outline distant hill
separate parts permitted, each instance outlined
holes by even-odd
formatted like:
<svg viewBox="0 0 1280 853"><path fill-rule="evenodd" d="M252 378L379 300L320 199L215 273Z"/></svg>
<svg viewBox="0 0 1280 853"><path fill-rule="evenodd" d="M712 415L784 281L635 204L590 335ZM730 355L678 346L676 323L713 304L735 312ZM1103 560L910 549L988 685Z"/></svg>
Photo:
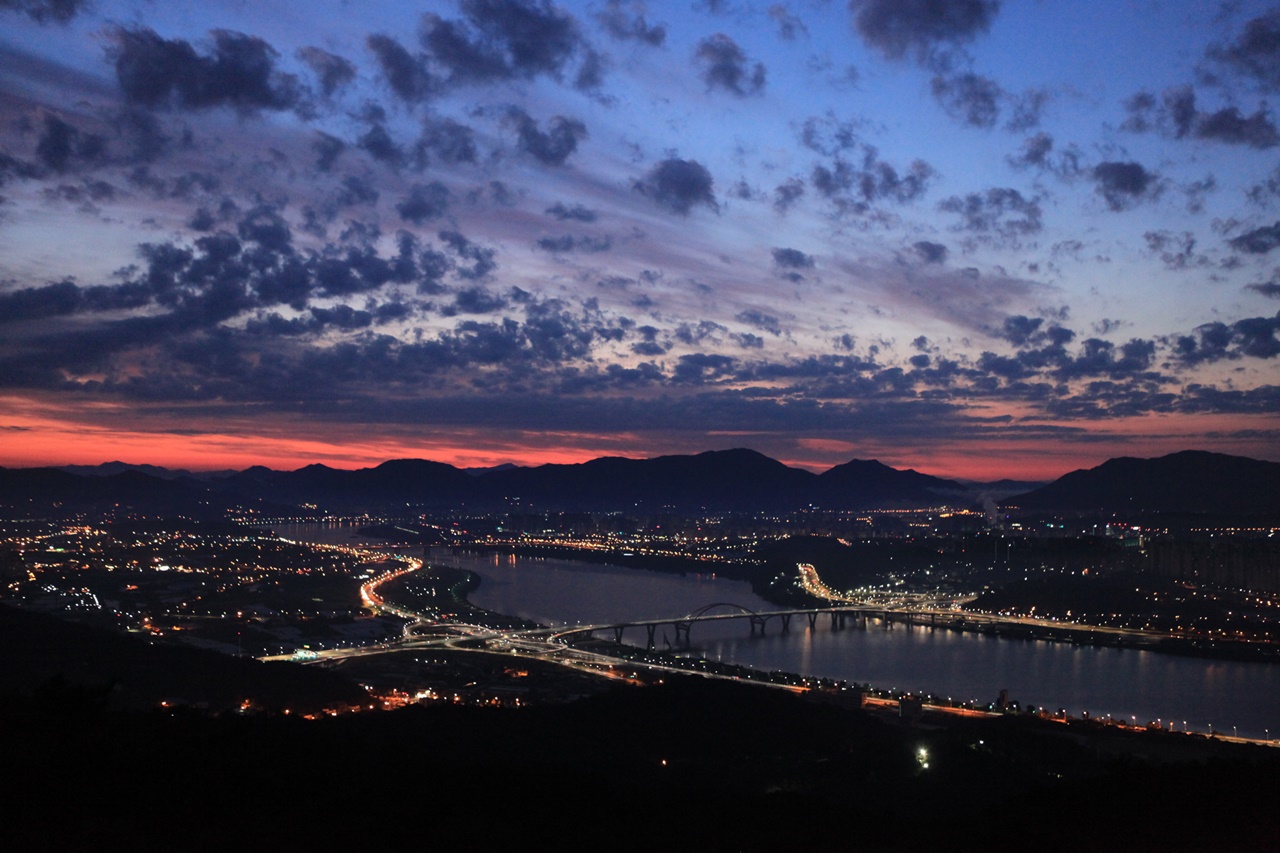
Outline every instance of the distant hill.
<svg viewBox="0 0 1280 853"><path fill-rule="evenodd" d="M54 468L0 469L0 505L33 515L42 515L56 509L62 516L78 512L101 513L112 510L119 514L157 514L197 516L224 515L227 505L217 496L211 496L203 485L181 479L165 479L135 470L123 470L117 473L80 475Z"/></svg>
<svg viewBox="0 0 1280 853"><path fill-rule="evenodd" d="M276 489L275 496L328 505L395 501L430 506L464 506L482 511L519 506L553 510L592 511L670 510L767 511L793 509L808 505L844 509L935 503L964 491L959 484L910 471L899 471L879 463L854 461L820 475L786 465L748 448L641 459L604 457L577 464L550 464L534 467L501 466L485 472L465 471L440 463L409 460L385 463L375 469L347 472L313 466L294 472L274 472L253 478Z"/></svg>
<svg viewBox="0 0 1280 853"><path fill-rule="evenodd" d="M941 497L950 496L952 500L966 497L967 488L957 482L922 474L910 469L904 471L892 468L874 460L855 460L828 469L818 477L819 505L856 508L864 506L892 504L920 504L937 503Z"/></svg>
<svg viewBox="0 0 1280 853"><path fill-rule="evenodd" d="M229 506L284 507L311 504L333 511L366 510L390 511L398 507L457 508L480 512L511 508L581 511L784 511L810 506L839 510L933 505L963 501L977 492L959 483L911 471L897 470L876 461L852 460L820 474L789 466L748 448L642 459L604 457L577 464L551 464L534 467L500 466L489 469L460 469L443 463L414 459L392 460L372 468L342 470L316 464L293 471L276 471L260 466L211 478L122 463L67 469L0 469L0 504L36 512L42 507L62 505L85 511L110 507L126 512L220 516Z"/></svg>
<svg viewBox="0 0 1280 853"><path fill-rule="evenodd" d="M816 475L790 467L750 449L705 452L694 456L665 456L648 459L605 457L578 464L553 464L494 472L479 479L478 484L489 498L517 497L541 506L580 509L597 508L626 509L630 507L692 509L703 507L727 509L777 509L801 506Z"/></svg>
<svg viewBox="0 0 1280 853"><path fill-rule="evenodd" d="M233 470L192 472L184 469L171 469L149 464L134 464L116 461L94 465L72 465L58 466L57 470L77 475L88 476L109 476L129 472L143 473L161 479L172 480L182 478L205 480L227 477L239 473Z"/></svg>
<svg viewBox="0 0 1280 853"><path fill-rule="evenodd" d="M433 503L438 499L442 504L471 498L475 478L450 465L423 460L391 460L373 468L346 470L315 464L290 472L283 472L257 467L209 485L217 490L246 499L262 498L299 504L310 503L338 508L363 508L386 507L395 505Z"/></svg>
<svg viewBox="0 0 1280 853"><path fill-rule="evenodd" d="M1002 504L1032 511L1095 512L1205 513L1231 515L1280 514L1280 464L1205 451L1184 451L1157 458L1145 459L1126 457L1112 459L1092 469L1074 471L1045 486L1008 499Z"/></svg>
<svg viewBox="0 0 1280 853"><path fill-rule="evenodd" d="M965 483L893 468L874 460L851 460L819 474L789 466L750 449L736 449L641 459L606 456L581 463L463 469L424 459L392 460L370 468L343 470L316 464L289 472L260 467L210 476L117 462L91 467L0 469L0 504L29 517L76 512L223 518L231 507L252 507L266 515L284 515L303 504L334 512L454 509L479 513L506 510L600 512L775 512L811 506L831 510L920 507L941 504L982 506L1000 498L1002 505L1031 511L1240 515L1280 514L1280 464L1202 451L1186 451L1154 459L1118 458L1029 490L1015 481Z"/></svg>
<svg viewBox="0 0 1280 853"><path fill-rule="evenodd" d="M1042 481L1030 481L1007 479L986 482L962 480L958 482L984 501L988 499L995 501L999 501L1014 495L1020 495L1041 488L1049 483Z"/></svg>

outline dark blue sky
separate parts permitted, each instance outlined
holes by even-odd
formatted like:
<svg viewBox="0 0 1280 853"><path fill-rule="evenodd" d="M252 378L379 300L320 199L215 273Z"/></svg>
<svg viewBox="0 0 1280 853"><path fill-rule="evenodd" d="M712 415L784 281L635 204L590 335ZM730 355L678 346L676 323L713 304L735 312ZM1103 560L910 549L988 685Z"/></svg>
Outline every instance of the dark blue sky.
<svg viewBox="0 0 1280 853"><path fill-rule="evenodd" d="M1280 134L1268 105L1280 87L1280 9L1264 3L900 1L663 3L470 0L397 4L0 0L0 465L95 462L114 457L187 466L361 464L409 455L473 465L749 447L817 469L857 456L949 475L1046 477L1117 455L1153 455L1190 446L1279 459Z"/></svg>

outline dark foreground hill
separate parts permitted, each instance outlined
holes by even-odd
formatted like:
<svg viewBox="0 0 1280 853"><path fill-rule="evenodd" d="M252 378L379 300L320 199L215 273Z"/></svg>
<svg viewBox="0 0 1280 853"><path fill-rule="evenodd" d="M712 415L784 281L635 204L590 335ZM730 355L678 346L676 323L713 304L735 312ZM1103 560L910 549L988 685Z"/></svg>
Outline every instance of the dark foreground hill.
<svg viewBox="0 0 1280 853"><path fill-rule="evenodd" d="M507 710L444 706L307 721L295 717L219 718L112 713L73 707L54 713L19 700L0 703L0 736L6 772L0 776L0 796L10 805L3 835L10 850L58 849L339 850L410 841L431 849L775 851L779 849L1053 851L1078 850L1274 850L1280 838L1280 816L1271 800L1280 786L1280 765L1268 749L1180 741L1194 751L1161 750L1163 736L1075 731L1057 723L1005 717L918 728L762 688L682 677L658 686L625 688L567 705Z"/></svg>
<svg viewBox="0 0 1280 853"><path fill-rule="evenodd" d="M1225 515L1280 514L1280 463L1202 451L1184 451L1158 458L1146 459L1123 457L1110 460L1092 469L1074 471L1043 487L1009 499L1004 503L1024 510L1063 512L1188 513L1207 513Z"/></svg>
<svg viewBox="0 0 1280 853"><path fill-rule="evenodd" d="M28 696L47 703L83 702L115 709L153 708L163 701L218 710L236 709L245 698L262 708L290 708L302 712L366 702L368 694L354 683L329 670L290 664L270 664L173 643L155 642L141 635L124 635L106 629L57 619L51 616L0 604L0 696Z"/></svg>

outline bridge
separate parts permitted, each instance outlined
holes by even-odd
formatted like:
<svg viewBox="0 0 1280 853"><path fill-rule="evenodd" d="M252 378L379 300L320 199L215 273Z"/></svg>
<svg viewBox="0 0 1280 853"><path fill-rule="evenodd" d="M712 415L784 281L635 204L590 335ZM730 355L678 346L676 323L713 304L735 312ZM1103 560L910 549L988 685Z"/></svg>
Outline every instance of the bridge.
<svg viewBox="0 0 1280 853"><path fill-rule="evenodd" d="M841 605L768 611L756 611L737 603L717 602L702 607L684 616L576 626L555 630L548 636L550 640L565 642L573 635L612 632L615 640L621 645L626 629L645 628L648 649L655 649L657 629L668 625L675 633L675 643L668 642L669 648L690 649L690 633L694 623L733 620L748 620L751 635L765 635L769 621L776 620L780 625L781 633L789 633L792 617L804 616L811 630L815 629L821 616L828 615L833 631L843 628L853 619L863 628L868 615L888 620L891 615L901 619L904 614L865 605Z"/></svg>

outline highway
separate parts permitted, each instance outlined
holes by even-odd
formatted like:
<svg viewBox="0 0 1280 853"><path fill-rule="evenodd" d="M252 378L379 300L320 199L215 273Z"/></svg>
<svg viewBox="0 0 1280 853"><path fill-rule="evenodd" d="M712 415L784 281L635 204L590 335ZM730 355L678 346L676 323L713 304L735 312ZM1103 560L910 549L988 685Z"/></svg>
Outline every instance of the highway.
<svg viewBox="0 0 1280 853"><path fill-rule="evenodd" d="M744 681L740 676L648 661L638 661L569 646L567 637L624 628L733 619L765 619L801 615L841 613L910 617L933 616L945 620L948 627L961 627L954 620L995 625L1017 625L1047 629L1093 630L1145 639L1162 639L1166 634L1027 618L968 613L957 609L958 600L952 600L949 607L936 607L941 600L936 596L912 596L912 605L901 604L897 607L859 602L827 588L812 565L799 564L802 582L810 594L833 603L820 609L791 609L753 613L744 609L731 613L706 614L619 623L500 630L458 621L442 621L388 602L378 592L380 585L425 567L421 559L400 557L405 565L366 581L360 588L363 603L372 613L392 615L407 621L400 638L367 646L319 651L302 663L325 663L402 651L436 649L495 652L551 662L599 677L633 680L635 671L666 672L734 681ZM978 709L926 704L926 710L953 715L987 716L994 713ZM897 699L865 696L866 706L886 711L897 711ZM1211 734L1220 741L1278 746L1280 741ZM752 679L753 684L801 693L808 687ZM298 661L297 655L271 655L258 658L264 661ZM431 635L416 633L427 627Z"/></svg>
<svg viewBox="0 0 1280 853"><path fill-rule="evenodd" d="M962 610L958 607L968 599L961 598L947 599L936 596L903 594L899 597L902 603L895 606L883 605L869 605L863 600L834 591L822 581L814 567L809 564L797 564L804 590L814 597L859 608L909 617L932 617L935 625L963 629L965 625L1010 626L1028 627L1046 631L1061 630L1088 632L1137 641L1158 641L1179 636L1171 633L1079 623L1061 620L1009 615L990 614ZM945 601L948 606L938 606Z"/></svg>
<svg viewBox="0 0 1280 853"><path fill-rule="evenodd" d="M823 582L812 564L797 564L802 584L809 594L832 603L824 608L800 608L755 612L741 608L731 613L716 613L586 625L499 630L460 621L443 621L386 601L378 591L383 584L424 567L422 559L395 556L406 564L366 581L359 589L364 606L373 613L390 615L407 621L399 639L367 646L318 651L305 662L327 662L403 650L445 648L463 651L498 651L524 657L546 660L575 668L634 667L685 672L690 670L634 661L569 646L568 637L631 628L748 618L763 626L770 619L818 614L878 615L913 620L932 618L937 624L953 627L979 625L1090 630L1137 639L1162 638L1166 636L1128 629L1080 625L1049 620L971 613L957 609L958 600L924 595L896 594L892 603L869 603L834 591ZM282 654L261 657L263 661L298 660L295 655ZM418 633L429 628L428 636Z"/></svg>
<svg viewBox="0 0 1280 853"><path fill-rule="evenodd" d="M514 656L547 661L602 677L629 678L617 670L664 672L699 675L727 680L742 680L738 677L649 662L640 662L573 647L564 639L569 635L611 629L617 624L565 628L550 627L500 630L458 621L444 622L386 601L377 590L381 585L409 573L421 570L424 565L421 559L399 557L406 565L370 579L360 587L362 602L372 613L390 615L407 620L401 636L395 640L360 647L320 650L300 660L295 653L261 656L260 660L327 664L342 660L380 655L394 652L445 648L460 651L482 651L508 653ZM697 616L694 621L747 617L744 613ZM805 688L761 681L761 685L802 693ZM811 612L804 609L756 614L760 616L792 615ZM663 619L626 625L663 624L681 620ZM417 632L427 627L434 633L424 636Z"/></svg>

